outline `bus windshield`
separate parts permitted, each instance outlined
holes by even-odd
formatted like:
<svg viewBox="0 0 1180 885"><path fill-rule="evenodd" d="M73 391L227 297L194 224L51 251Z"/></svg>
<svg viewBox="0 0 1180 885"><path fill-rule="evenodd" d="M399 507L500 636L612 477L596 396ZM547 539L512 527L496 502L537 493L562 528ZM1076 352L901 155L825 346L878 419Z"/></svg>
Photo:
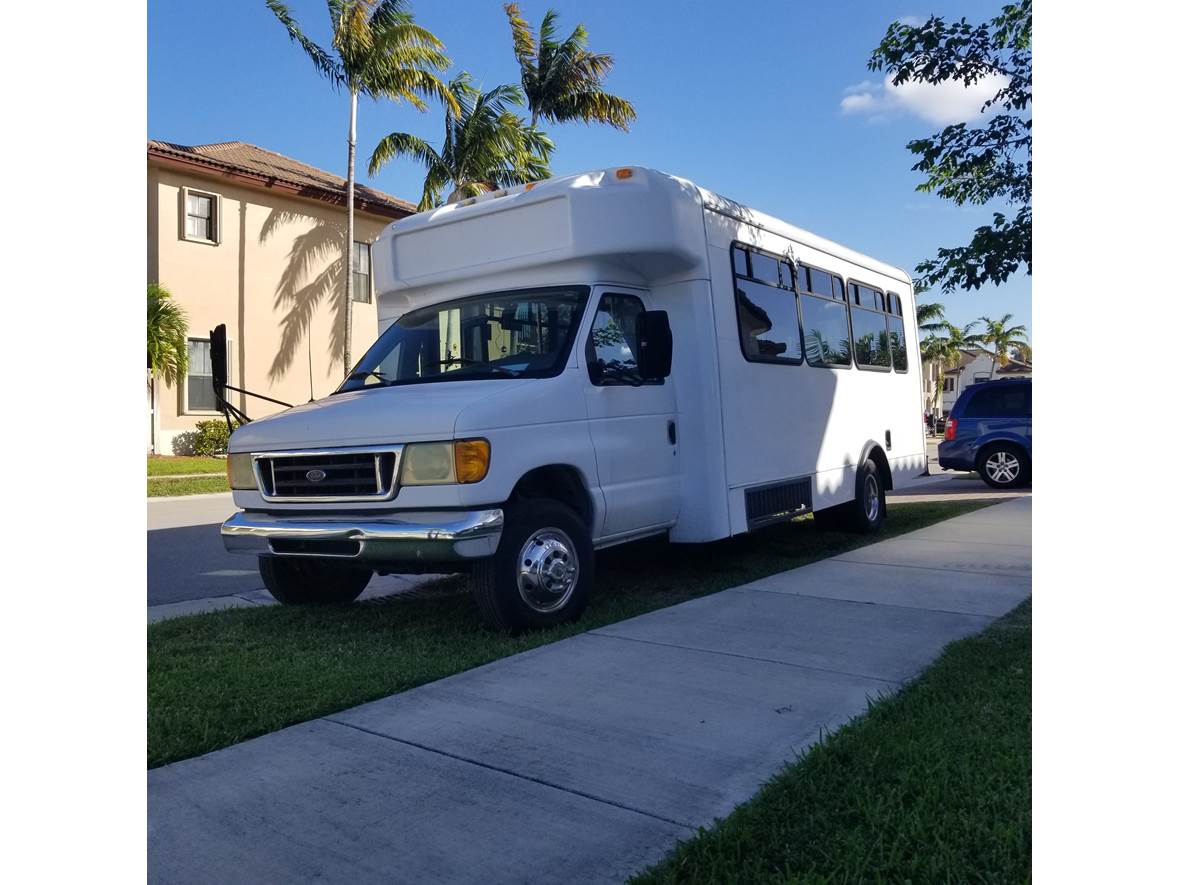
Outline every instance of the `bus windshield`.
<svg viewBox="0 0 1180 885"><path fill-rule="evenodd" d="M404 384L495 378L530 378L554 376L563 370L589 293L589 286L570 286L504 291L435 304L408 312L382 334L359 362L337 392Z"/></svg>

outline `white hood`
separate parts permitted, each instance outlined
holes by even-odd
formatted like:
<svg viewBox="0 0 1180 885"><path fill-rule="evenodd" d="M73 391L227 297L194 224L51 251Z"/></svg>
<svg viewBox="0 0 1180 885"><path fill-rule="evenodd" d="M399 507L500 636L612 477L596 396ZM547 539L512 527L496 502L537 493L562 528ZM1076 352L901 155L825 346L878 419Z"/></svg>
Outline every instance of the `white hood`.
<svg viewBox="0 0 1180 885"><path fill-rule="evenodd" d="M333 395L247 424L233 433L229 446L230 452L255 452L310 447L373 445L454 438L457 417L471 405L480 404L478 412L501 406L500 400L507 396L514 401L537 383L537 379L482 379L372 388Z"/></svg>

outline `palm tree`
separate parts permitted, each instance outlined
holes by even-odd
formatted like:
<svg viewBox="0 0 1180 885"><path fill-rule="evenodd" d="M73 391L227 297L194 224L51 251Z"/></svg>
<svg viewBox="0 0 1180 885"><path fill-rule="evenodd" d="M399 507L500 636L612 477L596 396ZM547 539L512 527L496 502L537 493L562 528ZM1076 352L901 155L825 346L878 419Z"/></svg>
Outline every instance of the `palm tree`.
<svg viewBox="0 0 1180 885"><path fill-rule="evenodd" d="M977 336L980 344L991 346L993 359L989 379L993 377L996 366L1005 367L1010 363L1012 351L1016 352L1024 359L1031 358L1031 349L1027 342L1027 328L1023 325L1009 325L1014 315L1008 313L998 320L982 317L978 320L984 325L984 331Z"/></svg>
<svg viewBox="0 0 1180 885"><path fill-rule="evenodd" d="M578 120L587 123L600 122L625 131L637 115L631 103L602 89L603 81L614 64L613 56L589 51L586 28L579 23L564 41L558 39L556 33L558 14L553 8L548 10L536 36L532 33L529 23L523 19L516 3L507 3L504 7L512 31L514 52L521 71L521 82L532 116L531 125L536 126L540 118L556 123Z"/></svg>
<svg viewBox="0 0 1180 885"><path fill-rule="evenodd" d="M358 95L408 102L420 111L428 109L423 97L436 97L451 105L453 101L445 86L433 71L447 68L451 61L442 53L443 45L433 34L413 21L407 0L327 0L332 32L332 52L320 46L305 35L285 4L279 0L266 0L267 6L285 28L292 41L303 49L319 73L337 89L343 88L349 93L350 105L346 198L347 208L347 228L344 255L344 375L351 370L352 275L349 271L353 259L356 124Z"/></svg>
<svg viewBox="0 0 1180 885"><path fill-rule="evenodd" d="M185 376L188 366L187 331L187 318L183 309L173 301L171 293L158 283L147 283L147 367L150 371L153 379L162 378L168 386L175 387Z"/></svg>
<svg viewBox="0 0 1180 885"><path fill-rule="evenodd" d="M929 406L933 412L941 403L941 395L946 368L961 363L963 351L980 345L980 335L971 331L976 323L969 323L963 327L957 327L945 321L929 324L932 330L945 332L942 336L932 333L922 340L920 348L923 362L934 365L935 371L935 385Z"/></svg>
<svg viewBox="0 0 1180 885"><path fill-rule="evenodd" d="M390 133L379 142L369 162L369 174L376 174L382 166L397 156L409 156L427 166L419 210L438 207L444 188L452 186L447 203L503 187L549 178L548 158L553 146L549 138L509 110L509 105L523 105L524 97L521 88L515 85L500 85L484 93L472 85L470 75L464 71L447 85L458 106L458 112L446 111L443 147L439 152L418 136L402 132Z"/></svg>
<svg viewBox="0 0 1180 885"><path fill-rule="evenodd" d="M941 330L945 321L945 306L941 303L918 303L916 311L916 319L919 330L931 332Z"/></svg>
<svg viewBox="0 0 1180 885"><path fill-rule="evenodd" d="M157 391L158 379L162 378L170 387L177 387L184 377L188 369L187 318L182 308L172 300L171 292L157 283L148 282L147 287L147 367L149 371L148 388L151 416L151 449L154 453L158 442Z"/></svg>

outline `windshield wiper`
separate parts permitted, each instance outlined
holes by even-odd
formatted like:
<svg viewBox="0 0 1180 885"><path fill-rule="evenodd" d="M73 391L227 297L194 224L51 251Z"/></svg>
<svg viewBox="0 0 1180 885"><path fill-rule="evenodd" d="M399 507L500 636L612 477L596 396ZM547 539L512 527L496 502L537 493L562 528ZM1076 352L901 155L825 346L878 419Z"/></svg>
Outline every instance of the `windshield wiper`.
<svg viewBox="0 0 1180 885"><path fill-rule="evenodd" d="M346 380L362 379L368 377L374 377L386 384L393 384L395 380L376 370L359 370L353 372L348 375Z"/></svg>
<svg viewBox="0 0 1180 885"><path fill-rule="evenodd" d="M498 366L487 362L460 357L449 357L444 359L422 364L422 369L454 365L478 367L491 373L496 373L506 375L510 377L518 377L522 370L512 369L502 366Z"/></svg>

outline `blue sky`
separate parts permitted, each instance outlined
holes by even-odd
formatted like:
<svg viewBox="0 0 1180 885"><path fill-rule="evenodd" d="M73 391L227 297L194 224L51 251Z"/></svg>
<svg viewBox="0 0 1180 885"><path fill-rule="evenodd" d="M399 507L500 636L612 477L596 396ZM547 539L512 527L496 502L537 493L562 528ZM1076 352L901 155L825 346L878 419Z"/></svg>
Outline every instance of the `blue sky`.
<svg viewBox="0 0 1180 885"><path fill-rule="evenodd" d="M994 16L1000 2L830 2L821 4L756 0L730 4L612 0L551 0L562 15L562 35L580 21L588 27L592 49L612 53L617 61L607 87L634 102L639 118L628 134L574 123L548 129L558 148L552 164L555 175L617 164L649 165L693 180L703 186L908 270L941 247L967 242L974 228L990 220L991 207L959 207L913 189L920 181L904 144L962 118L981 102L959 92L887 89L865 63L891 20L935 14L978 21ZM346 166L347 97L332 91L259 0L150 0L148 11L148 135L188 145L241 139L342 175ZM420 0L413 5L416 17L442 39L455 63L449 74L466 69L485 87L518 79L506 20L499 0ZM392 164L371 180L363 170L377 139L391 131L411 131L437 144L442 130L442 110L422 114L407 105L361 103L358 121L358 180L417 203L423 171L408 160ZM926 296L944 302L952 323L1009 313L1031 330L1031 278L1022 275L997 288ZM324 45L329 41L324 0L298 0L289 4L307 32ZM550 3L524 0L521 11L537 24Z"/></svg>

